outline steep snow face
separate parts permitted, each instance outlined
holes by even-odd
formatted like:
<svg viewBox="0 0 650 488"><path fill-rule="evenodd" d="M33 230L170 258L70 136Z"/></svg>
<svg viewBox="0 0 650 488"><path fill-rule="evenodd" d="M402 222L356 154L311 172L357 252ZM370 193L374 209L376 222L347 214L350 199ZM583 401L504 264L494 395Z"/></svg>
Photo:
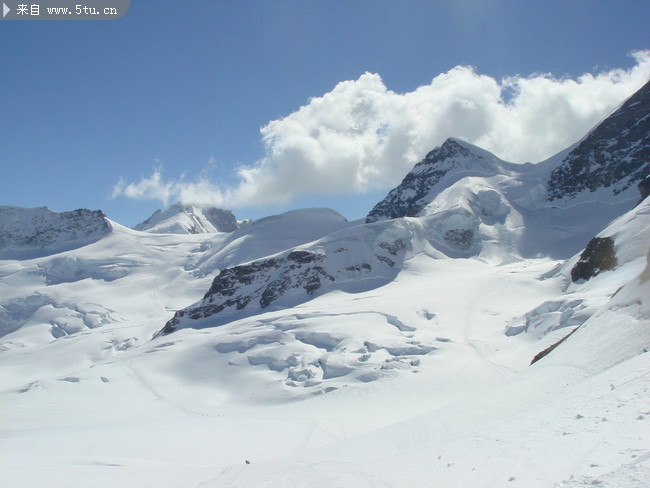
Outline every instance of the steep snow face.
<svg viewBox="0 0 650 488"><path fill-rule="evenodd" d="M0 259L21 259L47 255L66 250L77 248L98 240L107 235L111 230L111 225L102 212L83 209L68 212L56 213L45 207L37 208L25 208L6 206L0 206Z"/></svg>
<svg viewBox="0 0 650 488"><path fill-rule="evenodd" d="M236 218L230 210L224 210L211 206L184 205L178 202L164 211L158 210L148 219L134 227L135 230L157 233L191 234L225 232L232 232L238 228Z"/></svg>
<svg viewBox="0 0 650 488"><path fill-rule="evenodd" d="M650 81L630 98L617 110L594 129L572 150L552 172L548 181L548 201L564 199L571 200L582 192L593 192L600 188L607 188L611 194L616 195L632 187L636 192L636 185L650 174L650 108Z"/></svg>

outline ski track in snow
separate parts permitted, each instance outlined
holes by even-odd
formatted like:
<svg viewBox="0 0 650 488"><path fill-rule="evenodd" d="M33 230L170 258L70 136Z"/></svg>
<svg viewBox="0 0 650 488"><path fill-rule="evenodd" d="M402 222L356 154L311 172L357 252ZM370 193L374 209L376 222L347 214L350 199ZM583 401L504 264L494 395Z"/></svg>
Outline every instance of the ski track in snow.
<svg viewBox="0 0 650 488"><path fill-rule="evenodd" d="M483 309L483 304L490 302L492 298L496 297L503 293L503 280L495 279L491 275L491 279L483 280L477 285L465 304L465 315L463 329L463 339L465 343L471 347L480 359L484 361L491 368L505 378L507 378L517 373L515 369L511 368L496 361L494 352L490 346L485 342L476 338L473 333L475 327L479 326L484 316Z"/></svg>

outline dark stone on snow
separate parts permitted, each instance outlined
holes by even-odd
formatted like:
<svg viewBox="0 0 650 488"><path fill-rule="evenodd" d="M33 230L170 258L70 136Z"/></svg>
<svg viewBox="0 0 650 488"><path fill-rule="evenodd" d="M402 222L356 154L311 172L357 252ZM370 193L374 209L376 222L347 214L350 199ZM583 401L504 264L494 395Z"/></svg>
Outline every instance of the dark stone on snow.
<svg viewBox="0 0 650 488"><path fill-rule="evenodd" d="M617 265L617 261L614 248L614 240L610 237L603 237L605 238L594 237L589 243L581 255L579 260L571 271L571 276L573 283L582 280L587 280L595 276L605 270L611 270Z"/></svg>
<svg viewBox="0 0 650 488"><path fill-rule="evenodd" d="M287 260L301 264L305 264L313 262L319 259L319 255L305 250L297 250L292 252L287 256Z"/></svg>

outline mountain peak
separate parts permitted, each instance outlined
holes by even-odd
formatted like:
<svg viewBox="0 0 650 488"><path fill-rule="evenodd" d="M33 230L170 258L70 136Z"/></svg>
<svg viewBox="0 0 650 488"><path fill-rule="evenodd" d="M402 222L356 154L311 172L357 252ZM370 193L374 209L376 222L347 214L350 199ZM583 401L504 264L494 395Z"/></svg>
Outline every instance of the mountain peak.
<svg viewBox="0 0 650 488"><path fill-rule="evenodd" d="M407 216L416 216L435 197L432 193L435 187L440 188L439 183L446 179L450 184L465 176L474 175L488 176L498 173L504 162L488 151L456 138L450 137L445 142L428 153L423 160L419 162L415 166L397 187L390 191L388 195L371 210L366 219L367 223Z"/></svg>
<svg viewBox="0 0 650 488"><path fill-rule="evenodd" d="M614 195L620 193L637 184L650 174L650 92L650 80L645 85L595 128L572 150L552 172L547 185L549 201L565 198L571 199L580 193L587 190L593 192L600 188L611 188Z"/></svg>
<svg viewBox="0 0 650 488"><path fill-rule="evenodd" d="M192 234L222 232L232 232L238 228L236 218L230 210L223 210L213 206L185 204L179 202L171 206L166 211L158 210L149 218L134 227L135 230L158 233Z"/></svg>

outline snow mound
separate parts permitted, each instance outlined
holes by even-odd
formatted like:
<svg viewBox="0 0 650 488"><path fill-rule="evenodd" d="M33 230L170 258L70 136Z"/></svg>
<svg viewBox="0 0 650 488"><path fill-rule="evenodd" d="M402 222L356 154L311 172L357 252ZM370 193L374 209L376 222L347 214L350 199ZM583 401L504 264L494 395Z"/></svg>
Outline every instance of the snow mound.
<svg viewBox="0 0 650 488"><path fill-rule="evenodd" d="M31 329L29 333L32 339L37 339L43 342L77 333L88 329L92 329L116 321L113 312L97 304L86 302L78 302L62 301L52 296L37 292L29 296L0 301L0 337L6 336L22 328Z"/></svg>

